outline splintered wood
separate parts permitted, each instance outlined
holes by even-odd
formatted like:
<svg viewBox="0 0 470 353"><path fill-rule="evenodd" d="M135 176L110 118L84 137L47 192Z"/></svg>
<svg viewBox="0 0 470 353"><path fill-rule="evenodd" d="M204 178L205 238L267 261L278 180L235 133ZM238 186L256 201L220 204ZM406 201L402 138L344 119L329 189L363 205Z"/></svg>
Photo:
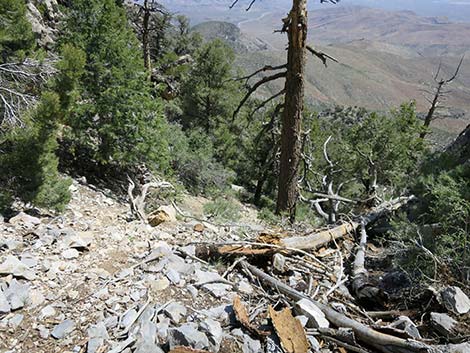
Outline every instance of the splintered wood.
<svg viewBox="0 0 470 353"><path fill-rule="evenodd" d="M246 308L241 301L240 296L235 296L233 303L233 308L235 315L236 319L240 322L241 325L251 333L259 337L269 336L270 332L260 330L251 324L248 313Z"/></svg>
<svg viewBox="0 0 470 353"><path fill-rule="evenodd" d="M294 318L289 308L286 308L278 312L273 309L272 306L269 306L269 313L272 323L281 342L282 348L288 353L307 353L309 348L309 344L304 330L301 323L298 319Z"/></svg>

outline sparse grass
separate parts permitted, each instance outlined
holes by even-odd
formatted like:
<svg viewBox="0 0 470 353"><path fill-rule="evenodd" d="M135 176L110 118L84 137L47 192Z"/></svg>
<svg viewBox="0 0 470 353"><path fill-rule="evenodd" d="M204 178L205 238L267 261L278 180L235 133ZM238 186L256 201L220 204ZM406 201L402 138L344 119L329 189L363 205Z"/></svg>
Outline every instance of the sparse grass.
<svg viewBox="0 0 470 353"><path fill-rule="evenodd" d="M212 202L210 202L204 205L204 214L208 217L215 220L222 221L237 221L240 217L240 208L234 201L222 196L215 198Z"/></svg>

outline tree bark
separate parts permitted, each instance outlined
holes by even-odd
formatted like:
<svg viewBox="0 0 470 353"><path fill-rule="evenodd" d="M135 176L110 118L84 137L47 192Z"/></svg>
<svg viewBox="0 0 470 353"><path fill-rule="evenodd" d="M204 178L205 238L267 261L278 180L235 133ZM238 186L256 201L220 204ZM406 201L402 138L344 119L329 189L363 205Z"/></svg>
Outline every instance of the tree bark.
<svg viewBox="0 0 470 353"><path fill-rule="evenodd" d="M434 118L434 114L436 110L439 103L439 99L441 96L441 92L444 85L444 81L440 81L438 85L436 92L431 103L431 106L425 118L424 124L422 125L426 128L420 134L420 139L424 139L428 133L428 130L432 121Z"/></svg>
<svg viewBox="0 0 470 353"><path fill-rule="evenodd" d="M304 89L304 75L306 60L307 16L306 0L293 0L293 6L286 21L288 21L288 56L287 73L285 87L285 102L282 119L281 146L280 172L278 183L277 213L288 213L292 222L295 218L295 211L298 194L298 166L300 161L301 149L301 125L303 109Z"/></svg>
<svg viewBox="0 0 470 353"><path fill-rule="evenodd" d="M143 15L142 38L143 53L144 61L144 66L148 73L150 79L151 73L151 67L150 44L150 31L149 27L151 12L148 6L148 0L144 0Z"/></svg>

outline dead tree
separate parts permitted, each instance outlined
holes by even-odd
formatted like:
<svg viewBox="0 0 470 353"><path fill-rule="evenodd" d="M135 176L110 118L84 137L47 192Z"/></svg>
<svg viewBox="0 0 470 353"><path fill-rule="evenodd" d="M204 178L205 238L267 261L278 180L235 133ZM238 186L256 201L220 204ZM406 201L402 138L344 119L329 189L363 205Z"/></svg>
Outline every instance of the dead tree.
<svg viewBox="0 0 470 353"><path fill-rule="evenodd" d="M335 189L334 182L334 175L341 172L341 169L337 169L337 165L329 158L327 147L333 136L329 136L323 145L323 157L327 165L326 174L322 176L322 190L319 191L314 189L308 179L308 174L311 173L320 175L312 170L312 158L308 152L303 153L302 158L304 162L304 174L299 183L315 198L310 199L305 197L299 192L300 200L308 203L315 209L319 216L323 217L329 224L333 224L337 222L337 216L341 203L355 203L356 201L340 196L339 194L346 183L342 181ZM326 212L321 204L326 204L328 208ZM307 135L305 139L309 139Z"/></svg>
<svg viewBox="0 0 470 353"><path fill-rule="evenodd" d="M425 92L433 98L427 97L426 96L426 100L430 103L430 107L425 117L424 124L423 123L424 129L420 134L420 138L424 139L428 133L429 125L430 127L431 122L437 118L435 115L437 110L445 99L449 91L445 89L448 85L452 83L457 77L464 59L463 55L454 73L450 78L446 78L440 77L442 66L442 62L440 62L436 73L434 76L434 86L431 91L425 89Z"/></svg>
<svg viewBox="0 0 470 353"><path fill-rule="evenodd" d="M168 18L169 14L164 7L155 0L144 0L143 2L139 1L135 1L133 4L139 8L138 13L139 18L141 18L141 22L135 24L138 30L141 37L144 62L144 65L150 77L151 71L151 46L150 48L151 34L152 32L160 30L160 27L158 23L152 23L152 18L156 13Z"/></svg>
<svg viewBox="0 0 470 353"><path fill-rule="evenodd" d="M301 158L302 121L304 93L304 73L306 64L307 40L308 19L307 12L307 0L293 0L291 10L287 17L283 19L283 26L279 32L288 34L287 64L275 67L267 66L250 77L260 72L269 71L278 71L272 75L264 77L250 88L233 115L235 115L252 94L262 85L278 79L285 79L285 89L274 96L284 95L284 101L281 130L281 149L277 204L276 210L277 214L287 213L292 222L295 218L295 212L298 195L298 169ZM312 49L311 52L325 63L327 58L332 58ZM339 0L319 0L323 2L335 3ZM248 10L252 7L256 0L251 0L247 9ZM234 0L231 6L232 7L240 1ZM267 101L273 100L271 96Z"/></svg>
<svg viewBox="0 0 470 353"><path fill-rule="evenodd" d="M23 126L24 123L21 118L21 114L27 109L33 106L37 101L37 96L36 89L43 84L53 75L57 72L54 66L56 60L53 58L49 58L42 61L27 59L22 62L16 62L0 64L0 131L9 128L17 126Z"/></svg>

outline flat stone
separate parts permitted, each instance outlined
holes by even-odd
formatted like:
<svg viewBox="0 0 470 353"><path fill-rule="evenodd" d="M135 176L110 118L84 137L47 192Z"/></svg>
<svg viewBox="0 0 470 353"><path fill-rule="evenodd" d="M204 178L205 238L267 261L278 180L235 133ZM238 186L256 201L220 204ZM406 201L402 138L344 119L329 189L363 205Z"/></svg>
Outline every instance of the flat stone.
<svg viewBox="0 0 470 353"><path fill-rule="evenodd" d="M110 339L104 322L101 322L96 325L91 326L87 331L89 339L87 346L87 353L96 353L103 345L105 340Z"/></svg>
<svg viewBox="0 0 470 353"><path fill-rule="evenodd" d="M15 329L20 325L24 318L24 315L20 314L17 314L10 318L8 322L8 326L13 329Z"/></svg>
<svg viewBox="0 0 470 353"><path fill-rule="evenodd" d="M171 283L175 284L179 284L181 282L181 278L179 274L176 270L172 269L171 269L167 271L166 275L168 279L169 279Z"/></svg>
<svg viewBox="0 0 470 353"><path fill-rule="evenodd" d="M30 254L23 254L21 257L20 261L29 268L30 268L34 267L38 265L38 259L32 255Z"/></svg>
<svg viewBox="0 0 470 353"><path fill-rule="evenodd" d="M78 258L80 253L75 248L71 248L64 251L63 251L61 255L66 259L71 259Z"/></svg>
<svg viewBox="0 0 470 353"><path fill-rule="evenodd" d="M421 336L417 327L410 318L409 318L405 316L401 316L397 318L398 319L389 326L393 327L403 330L407 333L412 337L417 339L421 339Z"/></svg>
<svg viewBox="0 0 470 353"><path fill-rule="evenodd" d="M69 319L63 321L59 324L55 326L51 334L54 338L58 339L62 339L75 330L75 325L74 321L73 321Z"/></svg>
<svg viewBox="0 0 470 353"><path fill-rule="evenodd" d="M30 288L28 284L23 284L14 279L11 282L9 287L4 292L5 295L9 303L12 310L16 310L24 307L29 301L29 296Z"/></svg>
<svg viewBox="0 0 470 353"><path fill-rule="evenodd" d="M188 323L176 328L174 328L169 330L169 335L168 340L171 350L178 346L183 346L190 347L196 349L203 350L209 348L209 343L208 339L205 334L197 330L196 325Z"/></svg>
<svg viewBox="0 0 470 353"><path fill-rule="evenodd" d="M40 316L41 319L49 317L52 317L56 315L56 311L54 307L52 305L48 305L41 309Z"/></svg>
<svg viewBox="0 0 470 353"><path fill-rule="evenodd" d="M300 322L302 326L302 327L306 327L307 323L308 323L309 319L307 316L301 315L299 315L295 317Z"/></svg>
<svg viewBox="0 0 470 353"><path fill-rule="evenodd" d="M164 312L176 325L180 322L181 318L185 316L187 312L187 310L185 306L181 304L176 302L171 303L165 307Z"/></svg>
<svg viewBox="0 0 470 353"><path fill-rule="evenodd" d="M454 286L451 286L446 288L440 292L440 296L443 304L446 308L448 310L456 314L462 315L470 312L470 300L466 294L458 287Z"/></svg>
<svg viewBox="0 0 470 353"><path fill-rule="evenodd" d="M209 318L200 323L199 327L201 331L205 333L209 340L209 347L212 352L218 352L220 349L220 345L223 338L223 331L220 323L212 319Z"/></svg>
<svg viewBox="0 0 470 353"><path fill-rule="evenodd" d="M126 327L136 320L136 318L138 313L135 309L131 309L126 313L122 319L121 323L121 327Z"/></svg>
<svg viewBox="0 0 470 353"><path fill-rule="evenodd" d="M262 352L262 349L261 342L257 340L252 339L249 335L245 334L243 336L243 341L242 352L245 353L257 353Z"/></svg>
<svg viewBox="0 0 470 353"><path fill-rule="evenodd" d="M2 291L0 291L0 314L7 314L11 311L11 307L9 302L4 292Z"/></svg>
<svg viewBox="0 0 470 353"><path fill-rule="evenodd" d="M232 287L229 285L221 283L210 283L212 284L207 284L203 286L202 287L208 291L214 296L217 298L221 298L226 296L228 292Z"/></svg>
<svg viewBox="0 0 470 353"><path fill-rule="evenodd" d="M19 278L24 278L28 280L34 280L36 277L35 273L25 264L16 257L11 255L8 255L4 262L0 266L0 275L12 275Z"/></svg>
<svg viewBox="0 0 470 353"><path fill-rule="evenodd" d="M325 316L321 310L309 300L305 299L302 299L296 303L296 311L301 315L303 315L309 318L307 327L320 328L328 328L330 323L326 320Z"/></svg>
<svg viewBox="0 0 470 353"><path fill-rule="evenodd" d="M170 284L169 280L165 277L162 277L164 278L149 281L150 288L154 291L162 291L168 288Z"/></svg>
<svg viewBox="0 0 470 353"><path fill-rule="evenodd" d="M450 344L445 347L446 350L447 348L448 353L470 353L470 343L468 342L464 342L466 343L456 344Z"/></svg>
<svg viewBox="0 0 470 353"><path fill-rule="evenodd" d="M20 212L19 214L13 217L9 220L9 223L15 225L22 224L29 227L33 226L38 225L42 222L41 221L38 217L31 216L23 212Z"/></svg>
<svg viewBox="0 0 470 353"><path fill-rule="evenodd" d="M455 329L458 323L458 322L446 314L442 313L431 313L430 316L430 322L433 328L439 333L447 337L448 336L453 336L455 333Z"/></svg>

